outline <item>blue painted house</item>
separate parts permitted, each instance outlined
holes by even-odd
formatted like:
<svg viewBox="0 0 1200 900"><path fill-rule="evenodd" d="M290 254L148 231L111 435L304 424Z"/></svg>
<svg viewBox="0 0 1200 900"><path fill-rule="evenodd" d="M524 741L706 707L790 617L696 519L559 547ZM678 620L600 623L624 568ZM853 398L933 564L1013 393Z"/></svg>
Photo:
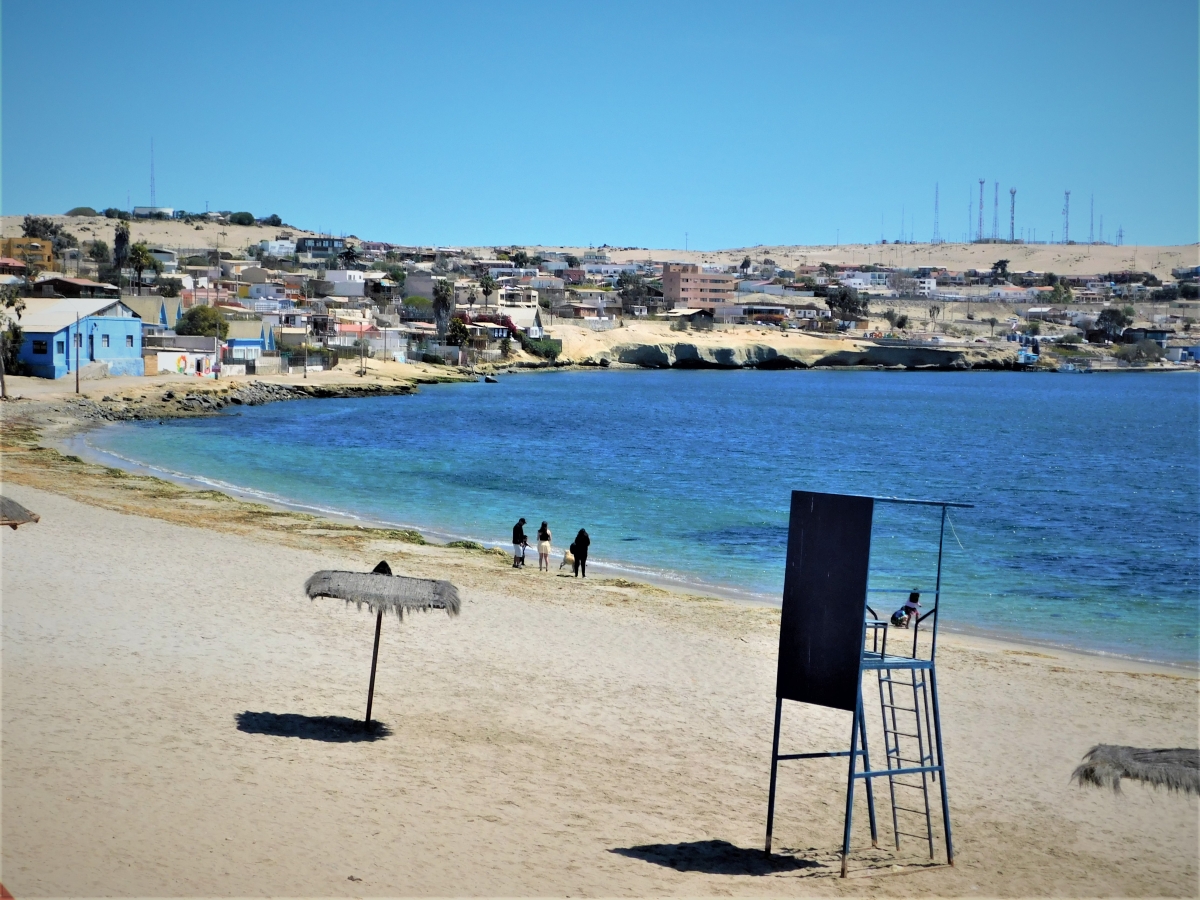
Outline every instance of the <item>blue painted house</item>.
<svg viewBox="0 0 1200 900"><path fill-rule="evenodd" d="M144 336L157 335L173 329L183 314L182 298L166 298L155 294L139 297L125 297L121 301L133 310L142 320Z"/></svg>
<svg viewBox="0 0 1200 900"><path fill-rule="evenodd" d="M127 304L111 298L93 297L64 299L38 308L20 321L24 336L18 357L32 376L56 379L75 372L77 368L99 362L106 364L110 375L143 375L142 346L142 320Z"/></svg>
<svg viewBox="0 0 1200 900"><path fill-rule="evenodd" d="M268 326L260 319L252 320L235 320L229 322L229 330L224 342L229 351L228 357L232 359L255 359L265 353L274 351L276 347L274 329Z"/></svg>

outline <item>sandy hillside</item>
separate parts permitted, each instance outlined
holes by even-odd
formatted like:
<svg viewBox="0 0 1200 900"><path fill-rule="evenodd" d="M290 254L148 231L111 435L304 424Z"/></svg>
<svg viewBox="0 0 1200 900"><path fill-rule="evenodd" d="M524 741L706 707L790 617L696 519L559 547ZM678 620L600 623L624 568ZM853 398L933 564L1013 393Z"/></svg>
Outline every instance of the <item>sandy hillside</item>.
<svg viewBox="0 0 1200 900"><path fill-rule="evenodd" d="M735 265L748 255L756 264L769 257L783 268L823 262L848 265L879 264L890 266L943 266L951 269L988 268L997 260L1007 258L1014 273L1029 270L1062 274L1099 274L1130 269L1169 277L1172 267L1200 265L1200 245L1138 247L1134 246L942 244L887 245L861 244L834 246L758 246L708 251L686 251L669 248L608 249L613 261L678 261ZM316 234L305 229L206 224L198 227L175 221L131 220L131 238L172 248L216 247L238 253L264 239L272 239L284 229L296 236ZM99 237L112 245L115 220L98 217L49 216L84 241ZM0 237L20 236L22 216L0 217ZM530 250L554 250L582 255L588 247L529 247ZM480 257L491 257L495 247L461 247ZM363 239L376 240L377 236L363 235Z"/></svg>
<svg viewBox="0 0 1200 900"><path fill-rule="evenodd" d="M606 251L614 261L672 261L737 265L748 255L755 264L769 258L783 268L827 262L840 265L858 265L871 264L904 267L938 266L957 271L972 269L989 269L996 260L1008 259L1010 271L1019 272L1029 270L1062 274L1100 274L1125 270L1149 271L1160 277L1170 277L1171 268L1200 265L1200 245L1134 247L1130 246L1040 244L1036 245L976 244L924 244L898 245L859 244L834 246L759 246L709 251L685 251L674 249L610 249ZM581 256L588 248L547 248L538 249L561 250Z"/></svg>
<svg viewBox="0 0 1200 900"><path fill-rule="evenodd" d="M43 515L41 522L1 536L4 638L2 881L15 896L742 895L1195 895L1199 875L1197 800L1128 786L1123 796L1072 786L1069 773L1091 744L1196 745L1197 682L1189 673L963 638L945 641L941 680L958 865L931 865L921 843L906 837L899 853L884 844L872 851L860 802L849 882L836 878L845 771L843 762L787 763L781 779L774 858L761 856L773 704L777 612L648 588L516 571L496 555L406 543L403 535L361 531L88 466L36 448L25 431L8 429L3 491ZM457 620L436 612L384 623L375 712L392 733L374 742L337 741L306 717L362 715L371 646L372 618L336 601L303 599L300 586L315 569L369 567L383 557L400 573L451 578L463 590L464 610ZM791 751L837 748L848 740L845 714L790 706L782 743Z"/></svg>

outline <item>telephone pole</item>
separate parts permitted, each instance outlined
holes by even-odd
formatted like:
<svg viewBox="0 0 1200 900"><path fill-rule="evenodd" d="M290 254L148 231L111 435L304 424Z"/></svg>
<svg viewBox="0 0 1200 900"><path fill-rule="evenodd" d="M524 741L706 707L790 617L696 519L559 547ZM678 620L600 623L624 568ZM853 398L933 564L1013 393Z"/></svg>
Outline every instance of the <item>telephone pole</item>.
<svg viewBox="0 0 1200 900"><path fill-rule="evenodd" d="M979 198L978 217L977 240L983 241L983 218L984 192L985 178L979 178Z"/></svg>
<svg viewBox="0 0 1200 900"><path fill-rule="evenodd" d="M935 182L935 198L934 221L933 234L931 243L938 244L942 243L939 228L939 186Z"/></svg>
<svg viewBox="0 0 1200 900"><path fill-rule="evenodd" d="M992 238L992 243L998 243L999 239L998 224L998 208L999 184L998 181L994 183L994 200L993 215Z"/></svg>

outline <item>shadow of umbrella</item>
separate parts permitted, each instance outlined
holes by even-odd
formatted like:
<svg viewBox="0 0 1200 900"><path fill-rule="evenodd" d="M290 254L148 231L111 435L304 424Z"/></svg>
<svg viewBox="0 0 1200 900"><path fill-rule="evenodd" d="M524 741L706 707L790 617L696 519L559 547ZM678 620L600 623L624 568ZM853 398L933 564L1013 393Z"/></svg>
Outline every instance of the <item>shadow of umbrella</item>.
<svg viewBox="0 0 1200 900"><path fill-rule="evenodd" d="M394 612L401 623L404 611L443 609L451 616L459 615L460 601L456 587L450 581L393 576L387 561L381 561L371 573L322 570L311 576L304 585L308 598L325 597L341 599L360 608L364 605L377 614L365 723L370 725L382 619L385 612Z"/></svg>
<svg viewBox="0 0 1200 900"><path fill-rule="evenodd" d="M707 874L762 876L808 868L823 867L819 862L778 854L767 855L760 848L744 849L722 840L708 840L667 844L651 844L625 848L613 848L610 852L671 868L681 872L701 872Z"/></svg>
<svg viewBox="0 0 1200 900"><path fill-rule="evenodd" d="M312 716L245 711L236 716L237 730L250 734L260 734L330 742L371 742L391 736L391 730L386 724L376 721L366 723L361 720L338 716Z"/></svg>

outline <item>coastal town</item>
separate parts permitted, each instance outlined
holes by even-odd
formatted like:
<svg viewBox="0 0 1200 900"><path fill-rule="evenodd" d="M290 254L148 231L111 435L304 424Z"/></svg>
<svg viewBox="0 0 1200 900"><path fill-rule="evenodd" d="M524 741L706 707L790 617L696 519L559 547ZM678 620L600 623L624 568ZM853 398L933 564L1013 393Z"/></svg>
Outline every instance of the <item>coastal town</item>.
<svg viewBox="0 0 1200 900"><path fill-rule="evenodd" d="M1074 264L1059 272L1022 267L1017 252L1035 249L1020 242L966 245L994 261L961 267L936 263L939 246L858 245L863 261L846 261L846 248L764 248L701 255L630 248L420 247L314 233L287 226L279 217L230 212L189 213L169 208L96 209L79 207L62 216L6 217L0 245L0 287L3 291L5 373L45 378L178 374L208 378L306 374L348 363L361 371L422 363L475 374L513 366L590 365L776 365L885 365L889 367L1022 368L1068 372L1195 368L1200 354L1200 265L1162 265L1107 271ZM729 354L729 347L766 337L768 353ZM808 355L788 351L788 337L807 338ZM680 345L708 347L708 352L675 353ZM827 352L848 345L857 353Z"/></svg>

